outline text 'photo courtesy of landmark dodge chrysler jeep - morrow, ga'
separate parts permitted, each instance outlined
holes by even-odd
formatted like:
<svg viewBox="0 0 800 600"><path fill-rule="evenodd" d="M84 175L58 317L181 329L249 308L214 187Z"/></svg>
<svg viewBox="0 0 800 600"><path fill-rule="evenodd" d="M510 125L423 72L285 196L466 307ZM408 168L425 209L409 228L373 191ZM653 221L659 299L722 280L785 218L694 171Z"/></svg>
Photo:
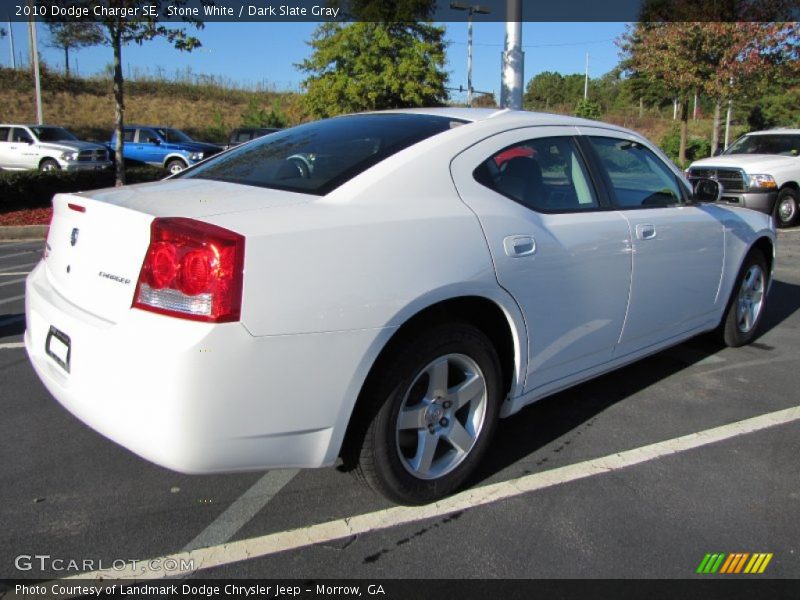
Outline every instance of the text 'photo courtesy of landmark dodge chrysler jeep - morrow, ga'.
<svg viewBox="0 0 800 600"><path fill-rule="evenodd" d="M490 443L498 418L512 415L532 402L712 329L729 345L738 346L754 340L766 305L777 241L771 216L717 202L720 184L701 179L693 190L681 172L651 143L632 131L590 120L509 110L444 108L393 111L343 116L296 126L243 144L161 182L56 196L44 258L26 279L26 349L37 374L60 403L94 429L152 462L186 473L331 466L338 462L392 500L405 503L428 503L466 485Z"/></svg>
<svg viewBox="0 0 800 600"><path fill-rule="evenodd" d="M107 149L104 145L79 140L75 135L62 127L47 125L35 125L1 124L0 129L0 169L9 170L23 170L38 169L42 171L50 171L65 170L69 171L105 169L111 167Z"/></svg>
<svg viewBox="0 0 800 600"><path fill-rule="evenodd" d="M155 126L130 125L124 127L123 150L123 156L126 161L148 164L162 167L175 174L196 163L220 152L222 148L217 145L196 141L179 129ZM114 153L116 141L116 133L114 132L109 143L109 147Z"/></svg>
<svg viewBox="0 0 800 600"><path fill-rule="evenodd" d="M687 172L690 182L702 178L716 179L723 188L721 202L752 208L774 216L777 227L790 227L798 223L798 201L800 197L800 129L776 129L750 133L739 139L718 156L700 160L691 164Z"/></svg>

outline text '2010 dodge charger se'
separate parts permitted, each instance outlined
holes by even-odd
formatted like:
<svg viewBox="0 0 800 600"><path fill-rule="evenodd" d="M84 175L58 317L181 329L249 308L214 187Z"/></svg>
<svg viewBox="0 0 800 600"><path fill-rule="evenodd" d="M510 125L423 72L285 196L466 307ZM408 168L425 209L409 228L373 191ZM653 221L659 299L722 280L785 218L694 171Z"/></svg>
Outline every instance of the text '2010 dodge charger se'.
<svg viewBox="0 0 800 600"><path fill-rule="evenodd" d="M433 108L350 115L297 126L231 150L161 182L56 197L44 258L27 279L25 345L38 375L59 402L94 429L150 461L187 474L332 465L340 460L394 502L424 504L462 487L486 450L497 421L538 399L715 328L730 346L752 341L764 309L775 253L775 231L768 215L713 203L721 191L716 181L700 180L694 190L659 150L634 132L598 122L527 112Z"/></svg>

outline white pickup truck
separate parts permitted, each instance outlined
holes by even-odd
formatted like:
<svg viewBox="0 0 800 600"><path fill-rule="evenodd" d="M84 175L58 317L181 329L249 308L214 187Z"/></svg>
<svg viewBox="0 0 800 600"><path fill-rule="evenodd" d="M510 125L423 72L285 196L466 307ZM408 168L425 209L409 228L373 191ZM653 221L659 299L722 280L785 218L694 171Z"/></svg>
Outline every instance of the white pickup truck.
<svg viewBox="0 0 800 600"><path fill-rule="evenodd" d="M686 175L692 181L702 178L716 179L723 188L721 202L743 206L773 215L778 227L790 227L798 222L798 199L800 195L800 129L773 129L773 130L750 133L739 139L720 155L696 161L690 165Z"/></svg>
<svg viewBox="0 0 800 600"><path fill-rule="evenodd" d="M112 164L109 158L108 149L103 145L79 140L75 135L62 127L43 125L0 124L0 169L14 170L37 169L44 171L69 170L93 170L109 168Z"/></svg>

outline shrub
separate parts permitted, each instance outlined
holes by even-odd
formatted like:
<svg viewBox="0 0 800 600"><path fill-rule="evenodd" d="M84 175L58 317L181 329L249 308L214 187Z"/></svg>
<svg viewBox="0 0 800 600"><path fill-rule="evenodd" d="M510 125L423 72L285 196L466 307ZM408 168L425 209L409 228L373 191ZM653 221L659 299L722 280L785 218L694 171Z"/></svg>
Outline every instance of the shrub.
<svg viewBox="0 0 800 600"><path fill-rule="evenodd" d="M690 137L687 139L686 152L687 163L712 155L710 143L707 139L700 137ZM676 126L671 129L662 139L660 147L675 164L678 164L679 151L680 145L680 129Z"/></svg>
<svg viewBox="0 0 800 600"><path fill-rule="evenodd" d="M76 171L72 172L60 171L44 173L35 170L23 171L0 171L0 212L30 208L49 206L55 193L85 191L109 187L113 187L115 183L115 176L113 168L102 171ZM167 176L168 172L162 169L148 166L130 168L126 170L128 184L156 181Z"/></svg>
<svg viewBox="0 0 800 600"><path fill-rule="evenodd" d="M577 104L574 112L575 116L588 119L599 120L602 113L600 105L596 102L588 99L581 99Z"/></svg>

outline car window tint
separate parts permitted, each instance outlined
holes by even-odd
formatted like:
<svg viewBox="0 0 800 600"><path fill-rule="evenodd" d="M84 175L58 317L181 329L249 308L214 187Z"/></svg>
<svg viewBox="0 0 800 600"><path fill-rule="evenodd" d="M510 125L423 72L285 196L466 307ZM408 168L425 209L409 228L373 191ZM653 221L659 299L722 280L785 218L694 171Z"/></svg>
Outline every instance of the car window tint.
<svg viewBox="0 0 800 600"><path fill-rule="evenodd" d="M133 129L129 129L131 130L124 130L123 136L123 140L126 142L134 142L135 134L135 130Z"/></svg>
<svg viewBox="0 0 800 600"><path fill-rule="evenodd" d="M668 206L682 202L682 195L675 175L654 153L641 144L634 141L600 137L588 137L609 177L612 185L617 204L624 208L634 208Z"/></svg>
<svg viewBox="0 0 800 600"><path fill-rule="evenodd" d="M472 174L478 182L506 196L527 207L540 212L565 212L594 209L598 206L587 172L573 139L569 137L552 137L528 140L503 149L486 160Z"/></svg>
<svg viewBox="0 0 800 600"><path fill-rule="evenodd" d="M10 128L8 127L0 127L0 142L7 142L9 139Z"/></svg>
<svg viewBox="0 0 800 600"><path fill-rule="evenodd" d="M29 143L34 141L25 129L19 128L12 128L12 142L21 143Z"/></svg>
<svg viewBox="0 0 800 600"><path fill-rule="evenodd" d="M396 113L392 114L365 114L340 117L314 122L280 131L236 148L187 171L178 177L210 179L285 190L324 195L386 158L414 144L465 122L445 117L417 114Z"/></svg>
<svg viewBox="0 0 800 600"><path fill-rule="evenodd" d="M239 133L235 141L239 142L241 143L246 142L251 140L253 135L251 132L247 131L242 131L244 132L239 132Z"/></svg>
<svg viewBox="0 0 800 600"><path fill-rule="evenodd" d="M159 139L155 131L151 129L139 129L138 136L138 143L155 143L153 140Z"/></svg>

